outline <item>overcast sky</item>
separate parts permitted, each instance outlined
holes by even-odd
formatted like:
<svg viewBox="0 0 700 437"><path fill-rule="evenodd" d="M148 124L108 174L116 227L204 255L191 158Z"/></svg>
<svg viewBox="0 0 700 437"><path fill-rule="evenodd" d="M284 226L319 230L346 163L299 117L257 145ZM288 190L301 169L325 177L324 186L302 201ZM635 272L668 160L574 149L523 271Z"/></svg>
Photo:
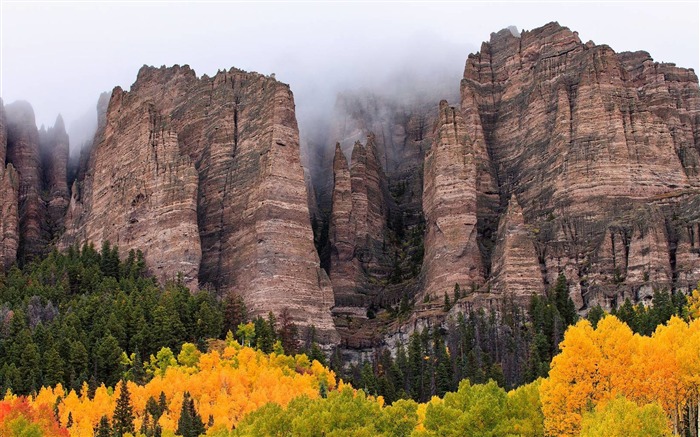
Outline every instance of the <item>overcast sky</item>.
<svg viewBox="0 0 700 437"><path fill-rule="evenodd" d="M87 112L92 115L98 95L118 85L128 90L142 64L156 65L189 64L200 76L233 66L266 74L275 72L277 79L290 84L295 95L302 133L305 120L332 108L336 92L349 87L379 87L416 77L425 83L448 80L457 91L466 57L494 32L511 25L530 30L553 20L578 32L581 40L610 45L615 51L646 50L657 60L699 70L700 10L699 2L445 2L381 3L373 2L293 3L187 2L41 2L1 0L1 96L6 104L22 98L34 106L38 124L52 125L59 112L69 125Z"/></svg>

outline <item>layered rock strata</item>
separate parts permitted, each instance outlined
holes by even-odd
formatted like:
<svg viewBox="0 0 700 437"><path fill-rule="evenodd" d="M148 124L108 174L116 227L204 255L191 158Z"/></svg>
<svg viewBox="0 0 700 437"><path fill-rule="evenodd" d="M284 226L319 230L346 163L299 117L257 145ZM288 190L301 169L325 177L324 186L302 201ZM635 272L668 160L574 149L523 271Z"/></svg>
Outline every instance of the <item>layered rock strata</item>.
<svg viewBox="0 0 700 437"><path fill-rule="evenodd" d="M426 222L425 253L422 270L424 285L424 294L433 297L440 297L453 291L455 284L459 284L461 288L472 289L484 282L483 264L477 242L477 218L476 159L471 140L466 130L465 123L459 111L443 100L440 104L440 115L437 123L434 142L425 159L423 199L423 210Z"/></svg>
<svg viewBox="0 0 700 437"><path fill-rule="evenodd" d="M581 310L598 301L609 307L623 297L641 298L653 289L676 287L677 274L670 262L677 251L669 236L676 233L662 207L653 206L665 197L693 189L698 183L697 167L699 144L697 137L700 109L697 78L693 71L655 62L644 52L616 54L609 46L581 42L577 33L553 23L515 37L508 29L493 35L477 54L469 55L462 84L462 110L471 136L483 140L498 183L501 206L515 193L523 208L525 222L537 230L537 256L547 284L551 284L561 271L568 276L573 299Z"/></svg>
<svg viewBox="0 0 700 437"><path fill-rule="evenodd" d="M47 204L47 228L50 240L57 238L63 230L64 220L70 197L68 186L68 180L69 138L66 132L63 119L59 114L54 125L47 130L42 128L39 132L39 140L41 159L43 170L44 197Z"/></svg>
<svg viewBox="0 0 700 437"><path fill-rule="evenodd" d="M124 251L134 248L143 249L148 268L160 277L171 278L181 271L188 283L210 284L223 292L241 294L253 315L278 314L287 309L295 322L303 326L315 326L318 340L329 343L338 341L329 313L334 301L329 278L320 268L311 230L304 175L299 159L299 141L292 94L288 86L262 75L234 69L199 78L188 66L169 68L142 67L130 91L114 90L106 113L105 126L98 128L94 145L71 200L63 246L82 240L101 241L109 238Z"/></svg>
<svg viewBox="0 0 700 437"><path fill-rule="evenodd" d="M13 165L5 163L7 144L7 136L4 106L0 99L0 269L5 270L15 262L19 245L19 216L18 212L19 198L19 177Z"/></svg>
<svg viewBox="0 0 700 437"><path fill-rule="evenodd" d="M390 235L388 224L393 202L388 192L387 182L374 143L374 135L369 135L366 145L356 142L353 148L349 166L339 144L336 146L334 162L334 187L332 199L332 210L329 229L329 237L331 244L330 275L337 307L361 307L370 305L370 297L388 284L392 270Z"/></svg>
<svg viewBox="0 0 700 437"><path fill-rule="evenodd" d="M535 237L532 229L525 225L522 208L517 200L516 196L512 195L506 212L501 218L493 257L492 270L492 289L507 294L526 306L533 295L540 295L544 293L544 284L535 246Z"/></svg>
<svg viewBox="0 0 700 437"><path fill-rule="evenodd" d="M45 252L48 240L44 222L46 211L45 204L41 196L42 184L42 172L38 132L32 107L27 102L19 101L5 106L7 138L6 161L12 164L19 174L19 197L18 202L19 224L19 244L17 256L20 262L28 262Z"/></svg>

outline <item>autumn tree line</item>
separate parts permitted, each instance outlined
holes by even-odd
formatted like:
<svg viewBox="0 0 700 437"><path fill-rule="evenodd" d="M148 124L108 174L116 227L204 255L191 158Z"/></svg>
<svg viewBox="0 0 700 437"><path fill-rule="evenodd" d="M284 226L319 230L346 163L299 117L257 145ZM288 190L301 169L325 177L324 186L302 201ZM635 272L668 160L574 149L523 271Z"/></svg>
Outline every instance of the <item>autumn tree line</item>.
<svg viewBox="0 0 700 437"><path fill-rule="evenodd" d="M98 252L92 245L72 247L65 253L55 251L42 260L21 268L13 267L4 275L0 275L0 394L10 390L16 394L37 393L42 386L54 386L60 383L65 388L79 390L86 381L93 392L101 383L111 387L127 375L135 381L143 382L148 376L143 369L143 364L165 347L178 351L184 342L195 344L200 351L206 350L208 339L223 339L229 330L235 334L244 325L253 333L248 343L269 353L278 339L292 355L303 348L320 355L312 333L298 333L290 318L283 313L278 321L274 315L251 320L241 298L237 296L220 297L206 288L192 292L178 278L162 285L146 274L144 259L140 251L131 251L125 260L120 260L117 247L106 241Z"/></svg>
<svg viewBox="0 0 700 437"><path fill-rule="evenodd" d="M0 277L0 382L4 398L0 403L0 435L155 436L313 435L317 433L345 435L622 435L698 435L700 363L700 293L695 292L688 301L682 294L655 293L651 308L626 301L608 315L599 306L590 310L586 320L579 321L563 275L545 296L534 297L526 310L507 302L499 313L476 310L450 318L438 328L415 333L393 353L377 348L372 360L352 366L343 365L336 350L328 359L315 342L313 328L300 334L286 313L250 319L241 298L217 296L207 289L192 292L177 280L161 285L146 275L142 254L134 251L121 261L117 249L106 242L99 252L87 245L58 253ZM460 298L457 286L452 303ZM445 299L445 310L450 310L450 299Z"/></svg>
<svg viewBox="0 0 700 437"><path fill-rule="evenodd" d="M373 353L372 359L352 366L344 366L338 356L331 356L330 366L345 380L373 395L380 395L389 403L399 399L411 399L425 403L433 396L442 396L446 393L457 390L461 381L467 379L477 385L492 380L505 389L513 389L548 375L551 361L560 351L560 344L568 327L580 320L569 294L566 278L561 274L554 286L543 296L534 296L526 309L513 302L505 302L500 313L478 309L459 314L455 319L448 318L444 325L411 334L405 347L400 344L393 355L387 348L377 348ZM687 318L686 297L680 293L671 294L661 291L654 292L651 306L634 305L628 300L611 312L638 334L651 335L655 329L675 316ZM589 310L588 317L594 327L605 314L599 305ZM452 303L460 296L454 295Z"/></svg>

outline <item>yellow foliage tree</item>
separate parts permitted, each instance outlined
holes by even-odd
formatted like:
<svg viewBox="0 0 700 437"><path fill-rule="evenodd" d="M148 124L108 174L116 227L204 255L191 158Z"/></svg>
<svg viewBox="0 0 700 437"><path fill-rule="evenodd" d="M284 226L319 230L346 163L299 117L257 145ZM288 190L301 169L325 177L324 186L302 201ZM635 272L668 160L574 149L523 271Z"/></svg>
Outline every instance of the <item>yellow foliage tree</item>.
<svg viewBox="0 0 700 437"><path fill-rule="evenodd" d="M209 422L212 429L231 429L248 413L270 402L286 406L293 398L304 395L311 399L318 398L321 385L331 390L336 388L335 374L316 361L311 362L304 354L293 357L272 353L268 355L247 347L241 347L236 341L228 341L221 354L217 351L200 354L193 345L184 344L176 362L173 353L166 349L151 359L147 366L154 377L144 385L127 382L135 415L135 429L140 429L144 419L148 399L152 397L157 400L163 392L167 401L167 409L158 420L165 436L175 432L182 407L184 392L189 392L198 411L205 423ZM71 416L72 422L69 432L72 437L90 436L102 417L112 418L119 390L100 386L90 399L86 384L79 394L72 390L68 394L60 385L54 388L44 388L29 400L33 407L47 406L52 409L59 397L58 412L61 425L66 426Z"/></svg>

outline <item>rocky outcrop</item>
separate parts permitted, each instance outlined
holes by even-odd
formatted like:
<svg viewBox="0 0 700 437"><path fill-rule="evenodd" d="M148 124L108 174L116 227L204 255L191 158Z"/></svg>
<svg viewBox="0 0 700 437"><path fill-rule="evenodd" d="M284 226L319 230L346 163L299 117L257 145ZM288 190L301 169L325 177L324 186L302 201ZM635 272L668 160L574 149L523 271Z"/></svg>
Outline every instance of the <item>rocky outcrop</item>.
<svg viewBox="0 0 700 437"><path fill-rule="evenodd" d="M349 167L340 146L336 146L334 162L334 185L329 235L331 244L330 276L333 287L337 307L353 306L358 307L368 306L372 296L388 285L392 271L392 256L388 223L393 203L388 191L387 182L375 147L374 135L370 134L365 145L357 141L353 148Z"/></svg>
<svg viewBox="0 0 700 437"><path fill-rule="evenodd" d="M19 196L19 177L12 164L8 164L6 168L0 167L0 266L5 271L15 262L19 245L19 216L18 212Z"/></svg>
<svg viewBox="0 0 700 437"><path fill-rule="evenodd" d="M354 227L351 219L353 203L352 198L350 169L339 143L336 144L333 166L333 172L334 178L332 200L332 210L329 228L329 238L331 242L331 247L329 275L333 285L335 300L338 305L344 299L340 296L354 296L356 283L359 276L359 270L355 260L355 236L353 232Z"/></svg>
<svg viewBox="0 0 700 437"><path fill-rule="evenodd" d="M516 196L512 194L506 213L501 217L493 259L491 291L516 299L524 306L528 305L531 296L544 294L544 283L537 256L533 231L525 225L522 208L518 202Z"/></svg>
<svg viewBox="0 0 700 437"><path fill-rule="evenodd" d="M477 210L476 165L475 155L462 115L443 100L440 104L440 115L437 123L434 142L425 159L424 187L423 192L423 208L426 224L425 247L425 256L423 262L424 293L432 297L439 297L452 292L456 283L463 289L471 289L484 282L483 264L477 242Z"/></svg>
<svg viewBox="0 0 700 437"><path fill-rule="evenodd" d="M75 221L70 223L64 241L90 241L99 246L104 240L118 245L123 252L133 249L141 249L152 273L161 281L172 280L180 272L187 284L196 283L201 255L197 225L196 201L198 180L194 166L189 158L180 156L176 135L169 127L167 118L162 116L151 102L132 101L131 96L117 88L112 96L101 143L96 145L93 150L90 186L73 196L71 209L76 210L79 201L85 208L83 217L70 214Z"/></svg>
<svg viewBox="0 0 700 437"><path fill-rule="evenodd" d="M4 168L6 164L7 142L7 131L6 120L4 104L1 98L0 101L0 166Z"/></svg>
<svg viewBox="0 0 700 437"><path fill-rule="evenodd" d="M63 230L64 220L70 197L68 186L68 180L69 138L66 132L63 119L59 114L53 127L46 130L42 127L39 133L39 141L43 175L44 194L47 211L46 223L50 242L60 235Z"/></svg>
<svg viewBox="0 0 700 437"><path fill-rule="evenodd" d="M315 326L318 339L327 343L337 342L337 337L330 315L333 299L331 284L325 272L320 269L311 229L303 171L300 164L298 130L295 118L293 97L289 87L263 75L233 69L198 78L188 66L169 68L142 67L130 91L113 90L104 127L98 127L95 142L71 201L63 245L87 239L98 242L108 238L124 251L134 248L142 249L149 269L162 278L171 278L180 271L189 283L209 284L225 293L240 293L253 315L264 315L271 311L278 314L287 309L295 322L303 326Z"/></svg>
<svg viewBox="0 0 700 437"><path fill-rule="evenodd" d="M19 197L19 177L12 164L5 165L5 160L7 144L7 136L4 106L0 98L0 269L5 270L15 262L19 245L19 217L18 213Z"/></svg>
<svg viewBox="0 0 700 437"><path fill-rule="evenodd" d="M45 205L41 196L42 184L42 171L39 147L39 138L33 110L29 103L23 101L19 101L5 106L5 111L7 131L7 144L6 161L13 165L19 174L19 202L18 206L19 220L19 237L18 258L21 263L30 261L45 252L47 248L47 237L44 224L45 216Z"/></svg>
<svg viewBox="0 0 700 437"><path fill-rule="evenodd" d="M462 84L462 110L471 136L484 142L497 182L502 206L514 193L523 207L524 222L537 229L537 255L547 285L562 271L568 276L573 299L582 310L594 302L613 302L624 296L638 297L653 288L673 288L676 276L669 261L673 252L669 236L676 233L667 226L669 218L657 204L660 199L678 191L687 191L698 184L697 168L699 144L697 138L700 108L697 78L692 71L654 62L644 52L616 54L609 46L581 42L577 34L553 22L543 27L515 36L507 29L492 35L490 41L482 45L480 52L469 56Z"/></svg>

